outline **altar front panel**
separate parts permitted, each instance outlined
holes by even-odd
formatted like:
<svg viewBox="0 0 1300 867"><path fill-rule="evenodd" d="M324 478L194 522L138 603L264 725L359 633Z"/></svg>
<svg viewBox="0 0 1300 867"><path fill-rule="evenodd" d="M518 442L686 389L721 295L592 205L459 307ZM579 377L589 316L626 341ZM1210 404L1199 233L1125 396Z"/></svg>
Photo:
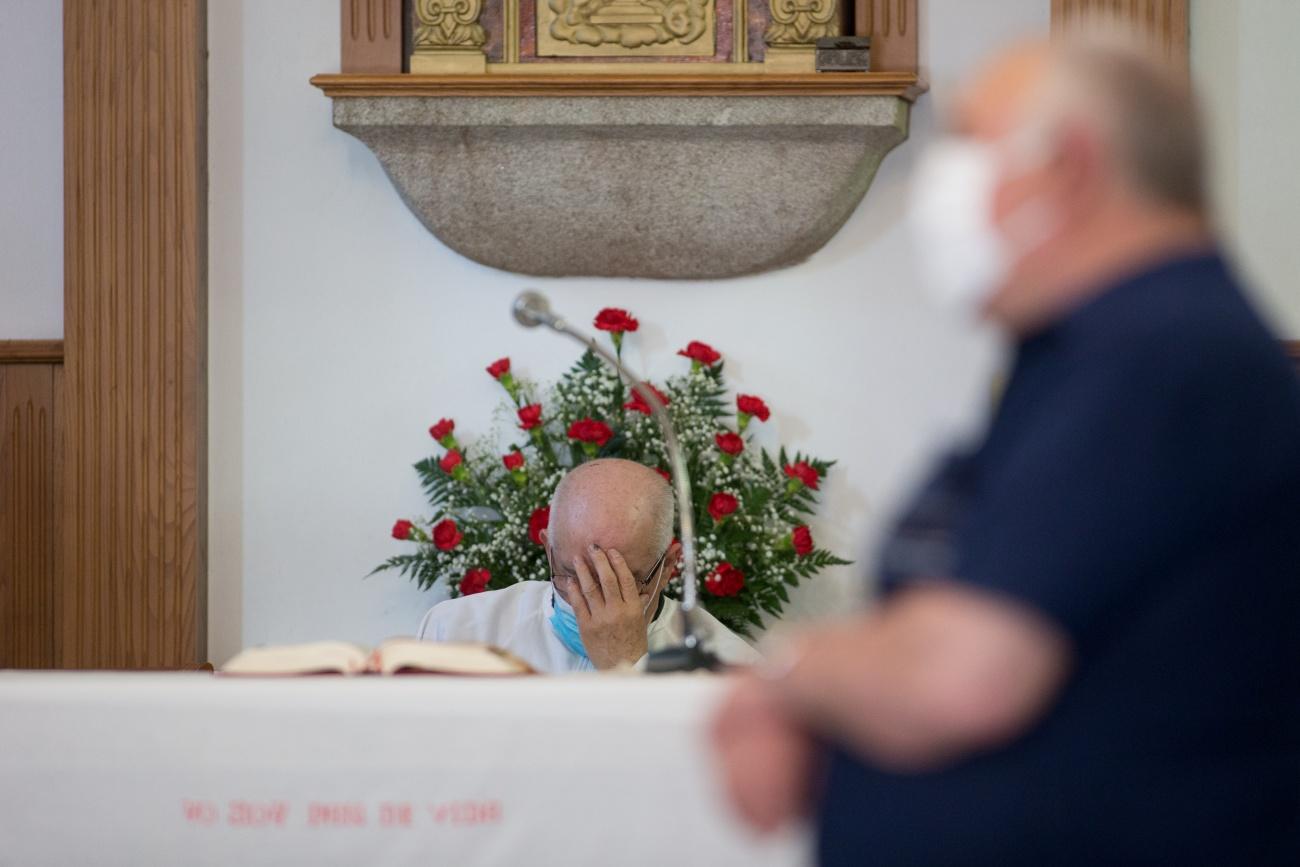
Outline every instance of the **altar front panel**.
<svg viewBox="0 0 1300 867"><path fill-rule="evenodd" d="M809 862L809 838L803 830L772 840L757 840L740 826L722 799L704 738L708 714L720 695L721 682L712 676L523 678L506 681L435 677L236 679L197 674L0 673L0 864L340 864L630 864L789 865Z"/></svg>

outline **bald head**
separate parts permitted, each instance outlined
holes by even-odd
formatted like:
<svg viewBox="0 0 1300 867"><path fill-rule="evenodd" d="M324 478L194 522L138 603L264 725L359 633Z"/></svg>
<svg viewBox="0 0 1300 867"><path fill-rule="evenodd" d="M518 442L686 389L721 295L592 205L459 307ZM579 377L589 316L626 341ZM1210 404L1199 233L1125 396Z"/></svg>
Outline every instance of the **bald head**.
<svg viewBox="0 0 1300 867"><path fill-rule="evenodd" d="M601 459L579 465L567 474L558 487L552 500L547 541L559 563L570 563L592 544L621 551L633 572L639 576L650 570L671 543L673 531L674 499L670 486L655 470L635 462L619 459Z"/></svg>
<svg viewBox="0 0 1300 867"><path fill-rule="evenodd" d="M959 133L985 139L1000 138L1023 124L1032 107L1034 98L1040 92L1052 59L1051 44L1043 39L1019 43L1006 50L978 70L975 75L962 89L958 97L953 123Z"/></svg>

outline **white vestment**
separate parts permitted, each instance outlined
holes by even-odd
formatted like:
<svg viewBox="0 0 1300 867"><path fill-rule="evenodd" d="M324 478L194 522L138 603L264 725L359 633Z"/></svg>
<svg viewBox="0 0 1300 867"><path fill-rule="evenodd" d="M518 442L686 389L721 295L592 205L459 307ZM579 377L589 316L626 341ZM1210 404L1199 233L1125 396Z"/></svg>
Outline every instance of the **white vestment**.
<svg viewBox="0 0 1300 867"><path fill-rule="evenodd" d="M587 659L570 651L556 635L550 623L553 607L553 587L550 581L525 580L504 589L479 593L448 600L432 607L423 618L416 636L425 640L485 642L507 650L523 659L540 672L561 673L595 670L593 664ZM752 664L760 660L758 652L701 607L696 607L692 622L703 646L727 664ZM680 604L664 596L662 609L648 629L647 642L651 651L680 644L682 637ZM638 669L644 665L645 657L637 663Z"/></svg>

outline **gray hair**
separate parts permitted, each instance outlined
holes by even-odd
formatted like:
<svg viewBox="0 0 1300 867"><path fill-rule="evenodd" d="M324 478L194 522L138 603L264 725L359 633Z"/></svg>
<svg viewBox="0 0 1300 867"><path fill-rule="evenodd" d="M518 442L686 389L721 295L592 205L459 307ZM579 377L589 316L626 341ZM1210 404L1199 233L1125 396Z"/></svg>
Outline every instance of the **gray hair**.
<svg viewBox="0 0 1300 867"><path fill-rule="evenodd" d="M654 511L653 531L655 535L655 549L662 552L666 550L671 543L674 536L675 508L676 502L673 487L666 481L661 487L655 490L651 504Z"/></svg>
<svg viewBox="0 0 1300 867"><path fill-rule="evenodd" d="M1133 190L1154 202L1203 215L1207 208L1205 169L1206 158L1199 110L1187 80L1155 53L1153 47L1118 34L1113 29L1097 27L1086 33L1064 39L1045 95L1057 112L1084 109L1089 120L1098 121L1120 168Z"/></svg>

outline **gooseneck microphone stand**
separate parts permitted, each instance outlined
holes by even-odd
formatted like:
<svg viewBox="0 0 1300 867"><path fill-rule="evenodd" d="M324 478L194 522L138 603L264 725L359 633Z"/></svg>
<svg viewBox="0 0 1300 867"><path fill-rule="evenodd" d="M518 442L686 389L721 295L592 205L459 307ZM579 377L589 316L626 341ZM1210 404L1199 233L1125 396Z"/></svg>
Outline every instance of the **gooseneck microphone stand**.
<svg viewBox="0 0 1300 867"><path fill-rule="evenodd" d="M625 367L617 357L552 311L546 298L536 291L526 290L513 303L513 316L520 325L529 328L545 326L580 343L613 367L644 400L661 428L672 472L672 481L678 506L683 580L683 592L680 607L683 637L682 644L648 654L647 671L656 673L719 668L719 661L702 646L692 624L692 616L697 604L697 580L691 487L686 463L672 424L658 395Z"/></svg>

